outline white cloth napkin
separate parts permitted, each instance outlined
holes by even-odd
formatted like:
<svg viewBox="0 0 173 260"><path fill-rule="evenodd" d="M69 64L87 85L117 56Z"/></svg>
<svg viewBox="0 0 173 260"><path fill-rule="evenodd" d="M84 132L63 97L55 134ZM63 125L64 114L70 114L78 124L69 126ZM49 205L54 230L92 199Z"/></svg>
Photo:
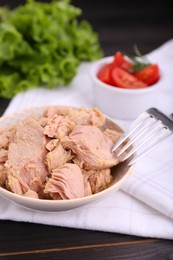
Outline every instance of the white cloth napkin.
<svg viewBox="0 0 173 260"><path fill-rule="evenodd" d="M4 198L0 197L0 219L38 223L60 226L95 230L121 233L149 237L173 239L173 137L170 137L163 141L161 146L156 148L137 163L134 171L124 184L119 191L112 193L101 201L97 201L89 205L69 211L56 213L46 213L29 210L16 205ZM88 73L91 63L81 64L78 74L70 85L65 88L57 88L53 90L48 90L44 88L40 88L24 92L15 96L6 111L5 114L33 106L55 104L60 105L83 106L94 107L92 96L92 87ZM163 85L163 89L160 93L161 101L159 109L168 114L173 113L173 73L173 40L170 40L147 56L152 62L156 62L161 65L164 78ZM125 129L130 125L130 121L116 120Z"/></svg>

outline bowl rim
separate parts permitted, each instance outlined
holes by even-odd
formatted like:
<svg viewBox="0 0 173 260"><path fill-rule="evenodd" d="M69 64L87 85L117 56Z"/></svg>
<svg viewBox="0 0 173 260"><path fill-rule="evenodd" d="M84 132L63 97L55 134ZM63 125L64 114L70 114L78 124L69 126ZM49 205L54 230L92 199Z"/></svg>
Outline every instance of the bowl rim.
<svg viewBox="0 0 173 260"><path fill-rule="evenodd" d="M145 88L135 89L125 89L114 86L112 86L101 81L101 79L100 81L96 75L101 67L104 65L105 65L112 61L114 56L108 56L94 62L91 66L89 74L90 74L90 78L98 85L103 88L103 89L108 90L113 93L121 93L131 95L137 95L153 93L154 91L158 91L160 89L161 85L160 83L162 79L162 70L160 73L160 80L151 86Z"/></svg>
<svg viewBox="0 0 173 260"><path fill-rule="evenodd" d="M134 165L131 165L125 175L118 181L111 185L105 189L97 193L90 195L78 198L73 199L61 200L56 200L40 199L28 197L16 194L2 187L0 187L0 196L2 196L9 199L18 204L19 202L19 200L23 202L28 202L33 203L33 206L36 206L38 204L41 206L47 205L47 203L50 205L55 206L55 204L58 208L58 205L61 206L63 205L66 206L70 205L76 202L76 203L83 202L83 205L85 205L85 202L93 201L94 200L105 194L109 193L113 190L114 190L117 185L120 186L124 181L131 173L133 171Z"/></svg>

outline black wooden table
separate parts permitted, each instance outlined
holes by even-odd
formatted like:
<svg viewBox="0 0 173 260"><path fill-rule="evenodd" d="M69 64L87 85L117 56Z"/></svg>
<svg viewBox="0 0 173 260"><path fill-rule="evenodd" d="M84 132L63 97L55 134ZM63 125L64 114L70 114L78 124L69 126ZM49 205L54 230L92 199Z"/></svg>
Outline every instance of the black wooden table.
<svg viewBox="0 0 173 260"><path fill-rule="evenodd" d="M64 260L69 259L82 260L95 259L93 260L112 259L136 259L169 260L173 259L173 240L167 240L146 238L114 233L100 232L74 229L26 223L6 221L0 221L0 259L52 259ZM165 0L160 1L150 0L141 1L113 0L102 1L76 0L72 0L73 4L83 9L83 18L87 19L98 33L100 41L106 56L114 54L117 49L133 55L133 45L135 43L143 54L148 53L173 37L173 11L171 1ZM18 4L25 3L21 0L0 0L0 5L8 4L13 7ZM0 98L0 116L8 105L9 101L4 99Z"/></svg>

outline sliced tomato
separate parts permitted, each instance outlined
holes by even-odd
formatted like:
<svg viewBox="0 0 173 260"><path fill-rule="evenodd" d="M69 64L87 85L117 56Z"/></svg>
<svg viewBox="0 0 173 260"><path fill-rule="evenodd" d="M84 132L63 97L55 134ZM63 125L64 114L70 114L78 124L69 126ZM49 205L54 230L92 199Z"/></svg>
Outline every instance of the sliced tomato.
<svg viewBox="0 0 173 260"><path fill-rule="evenodd" d="M111 71L112 79L114 83L114 85L121 88L130 89L134 89L143 88L147 87L147 84L139 80L134 76L122 69L117 67L114 67Z"/></svg>
<svg viewBox="0 0 173 260"><path fill-rule="evenodd" d="M120 52L116 52L115 56L114 54L114 59L113 64L114 66L119 67L127 71L132 67L132 63L126 59L124 55Z"/></svg>
<svg viewBox="0 0 173 260"><path fill-rule="evenodd" d="M144 82L149 86L154 84L155 83L159 80L160 76L159 68L157 64L152 64L154 65L150 65L146 67L139 71L140 72L135 73L135 76L140 80Z"/></svg>
<svg viewBox="0 0 173 260"><path fill-rule="evenodd" d="M97 75L97 76L101 81L110 85L114 84L113 83L111 76L112 64L113 63L110 63L106 65L101 68Z"/></svg>

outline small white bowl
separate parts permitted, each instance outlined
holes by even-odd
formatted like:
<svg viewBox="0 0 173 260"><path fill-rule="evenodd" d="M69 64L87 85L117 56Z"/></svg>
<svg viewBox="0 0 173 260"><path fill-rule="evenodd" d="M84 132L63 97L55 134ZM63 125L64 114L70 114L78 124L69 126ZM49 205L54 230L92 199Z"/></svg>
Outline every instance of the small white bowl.
<svg viewBox="0 0 173 260"><path fill-rule="evenodd" d="M104 190L92 195L80 198L73 199L69 200L57 200L35 199L18 195L13 193L2 187L0 187L0 196L4 197L12 202L25 207L33 210L40 211L54 212L71 210L76 208L101 199L113 192L117 191L125 181L132 171L133 166L128 167L128 159L124 162L119 164L111 169L112 177L113 175L113 180L110 186ZM2 129L9 128L17 124L22 120L23 120L29 116L33 116L38 117L42 115L47 107L34 107L30 109L23 110L19 112L4 116L0 118L0 130ZM111 119L107 118L105 123L102 127L106 129L108 127L122 133L123 129L119 126Z"/></svg>
<svg viewBox="0 0 173 260"><path fill-rule="evenodd" d="M124 89L117 87L111 86L105 83L98 79L97 74L100 69L105 65L113 61L113 56L110 57L106 57L99 60L93 63L91 67L90 74L93 86L94 105L98 107L102 112L109 116L113 118L122 119L134 119L141 113L147 109L151 107L157 106L158 102L158 94L162 84L162 74L158 82L151 86L146 88L136 89Z"/></svg>

